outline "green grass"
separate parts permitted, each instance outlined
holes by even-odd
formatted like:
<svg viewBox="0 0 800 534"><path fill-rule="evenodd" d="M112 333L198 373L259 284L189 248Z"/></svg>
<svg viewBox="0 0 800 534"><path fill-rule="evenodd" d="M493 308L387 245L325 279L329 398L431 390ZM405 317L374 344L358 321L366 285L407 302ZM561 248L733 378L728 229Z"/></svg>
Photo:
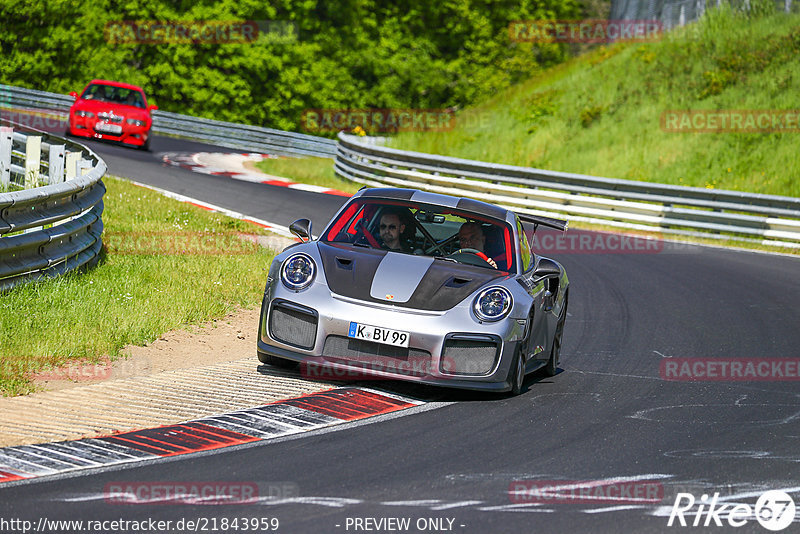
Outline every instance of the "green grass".
<svg viewBox="0 0 800 534"><path fill-rule="evenodd" d="M710 10L699 22L669 33L660 42L644 44L620 44L602 47L499 94L491 100L461 113L452 131L404 133L393 139L393 147L486 161L608 177L800 197L800 166L796 165L800 142L800 133L672 133L661 130L660 115L666 110L755 110L797 109L800 90L800 14L765 14L767 4L756 3L760 14L747 16L727 8Z"/></svg>
<svg viewBox="0 0 800 534"><path fill-rule="evenodd" d="M259 169L268 174L285 178L301 183L321 186L353 194L362 186L336 176L334 172L333 160L328 158L310 157L303 158L276 158L266 159L256 164Z"/></svg>
<svg viewBox="0 0 800 534"><path fill-rule="evenodd" d="M253 225L167 198L123 180L106 178L107 193L104 198L104 254L99 265L87 272L26 285L0 295L0 390L5 397L32 392L30 373L64 365L79 360L97 362L106 355L114 359L121 356L120 349L129 344L147 344L170 330L218 318L239 308L252 308L259 305L273 252L240 238L240 234L265 234L263 230Z"/></svg>

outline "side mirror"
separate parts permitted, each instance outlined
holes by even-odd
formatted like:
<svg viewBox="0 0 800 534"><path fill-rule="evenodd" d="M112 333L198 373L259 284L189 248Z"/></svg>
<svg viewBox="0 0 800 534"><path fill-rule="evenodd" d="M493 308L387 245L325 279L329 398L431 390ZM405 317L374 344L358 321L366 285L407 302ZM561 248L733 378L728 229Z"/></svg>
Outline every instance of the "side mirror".
<svg viewBox="0 0 800 534"><path fill-rule="evenodd" d="M72 90L69 94L69 96L74 97L72 98L77 99L78 97L78 96L77 92L73 91Z"/></svg>
<svg viewBox="0 0 800 534"><path fill-rule="evenodd" d="M541 258L537 264L533 273L533 280L540 280L549 277L556 277L561 274L561 270L556 262L547 258Z"/></svg>
<svg viewBox="0 0 800 534"><path fill-rule="evenodd" d="M303 241L311 241L311 221L308 219L299 219L292 223L289 227L290 232L295 235Z"/></svg>
<svg viewBox="0 0 800 534"><path fill-rule="evenodd" d="M157 105L149 105L148 108L150 111L159 109Z"/></svg>

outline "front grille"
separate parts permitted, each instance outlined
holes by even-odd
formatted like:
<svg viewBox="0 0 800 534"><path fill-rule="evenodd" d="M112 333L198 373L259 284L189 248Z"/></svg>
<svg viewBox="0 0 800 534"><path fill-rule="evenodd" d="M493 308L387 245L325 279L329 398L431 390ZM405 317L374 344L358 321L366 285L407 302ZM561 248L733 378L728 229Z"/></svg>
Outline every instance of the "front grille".
<svg viewBox="0 0 800 534"><path fill-rule="evenodd" d="M431 374L431 357L429 352L420 349L399 347L334 335L330 335L326 338L323 350L323 357L330 362L345 364L362 368L366 370L391 372L411 376L425 376Z"/></svg>
<svg viewBox="0 0 800 534"><path fill-rule="evenodd" d="M464 336L462 337L448 337L445 341L443 354L440 364L440 368L443 373L457 375L487 375L494 369L499 351L499 340L489 336Z"/></svg>
<svg viewBox="0 0 800 534"><path fill-rule="evenodd" d="M318 318L313 310L286 303L275 303L270 314L269 327L271 337L283 343L305 349L312 349L315 343Z"/></svg>
<svg viewBox="0 0 800 534"><path fill-rule="evenodd" d="M117 123L121 123L124 117L104 112L97 113L99 118L108 122Z"/></svg>

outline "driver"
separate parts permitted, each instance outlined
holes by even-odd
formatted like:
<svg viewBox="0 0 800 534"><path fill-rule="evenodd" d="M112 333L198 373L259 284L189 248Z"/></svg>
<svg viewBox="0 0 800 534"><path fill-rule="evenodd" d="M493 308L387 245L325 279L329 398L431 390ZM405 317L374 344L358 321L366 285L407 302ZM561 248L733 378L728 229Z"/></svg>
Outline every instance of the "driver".
<svg viewBox="0 0 800 534"><path fill-rule="evenodd" d="M460 248L464 249L471 248L484 253L485 242L486 238L484 234L480 223L476 222L465 222L460 228L458 234ZM487 256L489 264L497 270L497 264L492 258Z"/></svg>
<svg viewBox="0 0 800 534"><path fill-rule="evenodd" d="M381 238L383 242L382 248L391 250L406 251L400 239L401 234L405 231L405 224L401 224L400 215L396 212L390 211L385 213L381 216L379 229Z"/></svg>

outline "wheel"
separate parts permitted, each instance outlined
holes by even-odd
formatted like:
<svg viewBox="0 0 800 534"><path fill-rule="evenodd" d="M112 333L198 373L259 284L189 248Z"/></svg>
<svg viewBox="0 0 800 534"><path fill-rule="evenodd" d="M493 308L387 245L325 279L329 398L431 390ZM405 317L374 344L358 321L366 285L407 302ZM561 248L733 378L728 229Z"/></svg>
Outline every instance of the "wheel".
<svg viewBox="0 0 800 534"><path fill-rule="evenodd" d="M293 369L297 367L297 362L259 352L258 356L260 361L265 364L267 364L277 368L284 369Z"/></svg>
<svg viewBox="0 0 800 534"><path fill-rule="evenodd" d="M518 349L514 357L509 373L511 385L510 396L516 396L521 394L525 376L525 358L522 350Z"/></svg>
<svg viewBox="0 0 800 534"><path fill-rule="evenodd" d="M550 377L556 375L559 362L562 343L564 323L566 318L568 299L568 292L565 296L564 304L562 308L561 313L557 322L556 329L554 334L550 357L546 365L543 369L543 375Z"/></svg>

